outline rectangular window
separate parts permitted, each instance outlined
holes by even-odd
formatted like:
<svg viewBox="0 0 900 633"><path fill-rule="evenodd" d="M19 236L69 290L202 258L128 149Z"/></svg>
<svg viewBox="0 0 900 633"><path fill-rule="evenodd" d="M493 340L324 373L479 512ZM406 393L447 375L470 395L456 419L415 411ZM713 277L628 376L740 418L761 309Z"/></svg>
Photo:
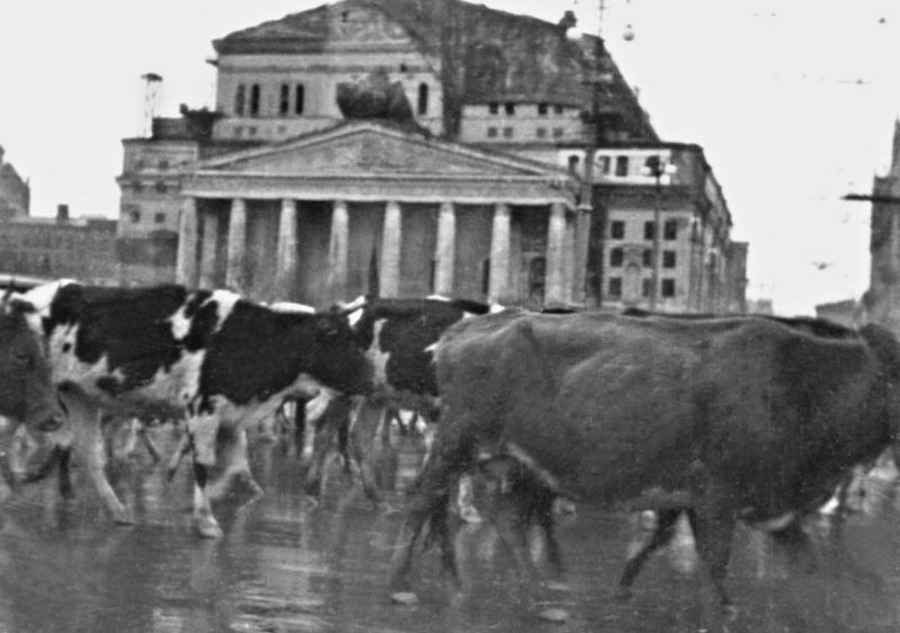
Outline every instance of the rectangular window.
<svg viewBox="0 0 900 633"><path fill-rule="evenodd" d="M609 296L613 298L617 298L621 297L622 291L622 279L618 277L611 277L609 280Z"/></svg>
<svg viewBox="0 0 900 633"><path fill-rule="evenodd" d="M538 115L542 116L546 116L548 112L548 104L546 103L539 103L537 109L537 111Z"/></svg>
<svg viewBox="0 0 900 633"><path fill-rule="evenodd" d="M667 220L664 224L664 240L674 240L677 238L678 226L678 220Z"/></svg>
<svg viewBox="0 0 900 633"><path fill-rule="evenodd" d="M622 248L615 248L610 250L610 267L622 267L624 259L624 252Z"/></svg>
<svg viewBox="0 0 900 633"><path fill-rule="evenodd" d="M546 138L547 134L547 129L543 127L538 127L536 130L536 137L541 139Z"/></svg>
<svg viewBox="0 0 900 633"><path fill-rule="evenodd" d="M667 250L663 252L663 268L676 268L676 252L674 251Z"/></svg>
<svg viewBox="0 0 900 633"><path fill-rule="evenodd" d="M609 175L610 171L610 156L599 156L597 159L597 163L598 169L600 174L605 175Z"/></svg>
<svg viewBox="0 0 900 633"><path fill-rule="evenodd" d="M261 94L261 89L259 84L253 84L251 88L250 101L250 116L259 116L260 112Z"/></svg>
<svg viewBox="0 0 900 633"><path fill-rule="evenodd" d="M496 138L498 135L498 128L494 127L488 127L487 130L487 137L490 138Z"/></svg>
<svg viewBox="0 0 900 633"><path fill-rule="evenodd" d="M670 298L675 296L675 280L671 278L666 278L662 280L661 291L662 296L665 297Z"/></svg>
<svg viewBox="0 0 900 633"><path fill-rule="evenodd" d="M290 106L289 102L290 98L290 87L286 84L282 84L280 87L279 108L279 112L282 116L288 114Z"/></svg>
<svg viewBox="0 0 900 633"><path fill-rule="evenodd" d="M615 166L615 176L623 177L628 175L628 162L629 160L627 156L617 156Z"/></svg>
<svg viewBox="0 0 900 633"><path fill-rule="evenodd" d="M655 235L655 222L649 221L644 223L644 240L653 240Z"/></svg>
<svg viewBox="0 0 900 633"><path fill-rule="evenodd" d="M560 127L556 127L554 128L553 129L553 137L555 138L559 138L563 137L564 133L564 129Z"/></svg>
<svg viewBox="0 0 900 633"><path fill-rule="evenodd" d="M515 103L511 102L506 102L504 105L505 113L508 115L514 115L515 113Z"/></svg>
<svg viewBox="0 0 900 633"><path fill-rule="evenodd" d="M154 214L154 220L155 224L164 224L166 219L166 217L165 213L164 213L159 212Z"/></svg>
<svg viewBox="0 0 900 633"><path fill-rule="evenodd" d="M616 239L625 239L625 221L612 221L610 225L611 234L611 238Z"/></svg>
<svg viewBox="0 0 900 633"><path fill-rule="evenodd" d="M560 115L564 113L564 106L562 105L556 105L554 109L555 109L555 114Z"/></svg>
<svg viewBox="0 0 900 633"><path fill-rule="evenodd" d="M648 298L651 296L653 288L653 282L651 278L647 278L642 280L642 297Z"/></svg>
<svg viewBox="0 0 900 633"><path fill-rule="evenodd" d="M305 101L305 88L304 84L297 84L295 88L295 98L294 111L296 115L302 115L304 111Z"/></svg>
<svg viewBox="0 0 900 633"><path fill-rule="evenodd" d="M652 267L653 263L653 253L652 249L644 249L642 253L642 265L647 268Z"/></svg>
<svg viewBox="0 0 900 633"><path fill-rule="evenodd" d="M499 113L499 103L495 102L491 102L488 106L489 112L490 114L495 115Z"/></svg>
<svg viewBox="0 0 900 633"><path fill-rule="evenodd" d="M512 138L513 136L513 128L511 127L505 127L503 130L503 137L506 138Z"/></svg>

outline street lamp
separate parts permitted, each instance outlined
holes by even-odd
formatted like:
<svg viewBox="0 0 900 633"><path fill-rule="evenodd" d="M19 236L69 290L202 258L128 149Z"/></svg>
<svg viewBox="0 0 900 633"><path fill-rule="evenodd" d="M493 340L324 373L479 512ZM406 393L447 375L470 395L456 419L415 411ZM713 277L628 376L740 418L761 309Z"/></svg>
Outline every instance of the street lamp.
<svg viewBox="0 0 900 633"><path fill-rule="evenodd" d="M661 220L662 188L662 177L673 174L676 170L675 165L668 163L666 159L659 155L653 155L646 159L643 171L645 175L654 177L655 183L652 260L652 279L650 297L650 310L656 310L660 291L660 281L662 224Z"/></svg>

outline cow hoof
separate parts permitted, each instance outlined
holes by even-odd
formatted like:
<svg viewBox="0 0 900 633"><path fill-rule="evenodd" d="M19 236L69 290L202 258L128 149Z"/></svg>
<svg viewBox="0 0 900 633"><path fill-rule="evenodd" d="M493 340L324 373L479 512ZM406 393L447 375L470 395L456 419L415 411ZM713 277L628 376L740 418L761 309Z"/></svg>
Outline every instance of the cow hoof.
<svg viewBox="0 0 900 633"><path fill-rule="evenodd" d="M418 603L418 598L415 593L407 591L398 591L391 594L391 600L393 603L405 606L416 606Z"/></svg>
<svg viewBox="0 0 900 633"><path fill-rule="evenodd" d="M736 606L732 604L728 604L723 607L723 612L724 618L726 622L735 622L738 618L739 612Z"/></svg>
<svg viewBox="0 0 900 633"><path fill-rule="evenodd" d="M114 517L114 521L117 525L122 526L129 526L134 525L135 522L131 516L127 514L122 514L124 515L119 515Z"/></svg>
<svg viewBox="0 0 900 633"><path fill-rule="evenodd" d="M483 519L476 509L470 506L466 506L460 510L460 518L466 523L470 525L478 525L483 523Z"/></svg>
<svg viewBox="0 0 900 633"><path fill-rule="evenodd" d="M569 617L568 611L562 608L547 608L542 610L538 614L539 618L547 622L561 624L566 622Z"/></svg>
<svg viewBox="0 0 900 633"><path fill-rule="evenodd" d="M376 509L380 515L388 515L395 514L401 512L400 508L398 508L386 501L382 501L376 504Z"/></svg>
<svg viewBox="0 0 900 633"><path fill-rule="evenodd" d="M202 537L212 539L221 539L224 535L218 523L213 519L202 519L198 521L197 526L198 531Z"/></svg>
<svg viewBox="0 0 900 633"><path fill-rule="evenodd" d="M630 588L621 586L616 589L615 595L615 599L621 602L625 602L629 601L632 597L632 593Z"/></svg>

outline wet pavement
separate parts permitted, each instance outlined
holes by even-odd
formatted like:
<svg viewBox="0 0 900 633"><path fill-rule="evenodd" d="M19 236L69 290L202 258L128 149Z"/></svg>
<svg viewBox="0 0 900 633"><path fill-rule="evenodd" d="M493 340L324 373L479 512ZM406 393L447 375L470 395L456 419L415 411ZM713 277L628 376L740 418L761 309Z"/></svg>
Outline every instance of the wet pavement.
<svg viewBox="0 0 900 633"><path fill-rule="evenodd" d="M311 509L302 498L303 466L278 443L254 441L252 468L266 495L249 503L249 492L239 489L215 508L226 535L221 541L202 540L193 532L189 510L192 491L184 468L171 484L143 452L118 471L117 489L137 517L134 527L115 527L92 491L80 488L76 501L60 503L53 480L15 492L0 507L0 631L38 633L59 631L159 633L268 632L310 631L425 632L611 631L617 633L693 632L717 623L713 600L687 533L650 561L636 583L633 601L623 605L614 600L612 590L636 526L632 517L579 506L577 516L562 519L558 532L569 571L570 592L554 595L572 615L564 625L541 622L528 614L520 604L511 560L488 525L464 527L458 536L467 587L461 600L453 601L440 576L437 553L430 552L416 559L420 603L415 608L391 605L387 586L392 548L403 514L377 512L335 463L329 470L322 505ZM735 538L728 585L741 613L727 628L733 632L884 632L900 630L900 508L889 482L870 483L864 512L849 517L839 529L826 520L811 519L805 526L815 542L811 555L793 556L753 530L741 528ZM420 455L409 442L391 459L381 460L383 478L403 490ZM387 495L392 504L401 509L404 497L396 490ZM165 446L168 430L158 430Z"/></svg>

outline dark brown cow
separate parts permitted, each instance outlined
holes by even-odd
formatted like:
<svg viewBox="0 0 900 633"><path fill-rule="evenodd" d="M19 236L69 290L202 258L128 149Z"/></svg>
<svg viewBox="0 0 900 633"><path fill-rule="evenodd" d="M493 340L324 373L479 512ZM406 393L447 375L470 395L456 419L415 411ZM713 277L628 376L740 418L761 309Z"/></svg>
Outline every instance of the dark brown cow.
<svg viewBox="0 0 900 633"><path fill-rule="evenodd" d="M724 584L732 532L738 520L784 526L825 500L846 468L879 454L895 437L900 406L900 346L886 330L868 325L857 334L816 332L805 323L742 317L692 320L632 318L586 313L562 316L511 311L457 324L440 340L436 360L443 410L434 457L420 475L398 547L392 584L396 600L407 600L414 546L427 521L443 546L445 566L455 574L454 557L445 519L448 492L462 473L474 468L479 459L509 456L526 467L551 490L581 501L615 504L639 498L648 489L663 489L654 504L690 509L697 547L723 605L731 605ZM531 567L517 533L501 523L497 526L524 571Z"/></svg>

